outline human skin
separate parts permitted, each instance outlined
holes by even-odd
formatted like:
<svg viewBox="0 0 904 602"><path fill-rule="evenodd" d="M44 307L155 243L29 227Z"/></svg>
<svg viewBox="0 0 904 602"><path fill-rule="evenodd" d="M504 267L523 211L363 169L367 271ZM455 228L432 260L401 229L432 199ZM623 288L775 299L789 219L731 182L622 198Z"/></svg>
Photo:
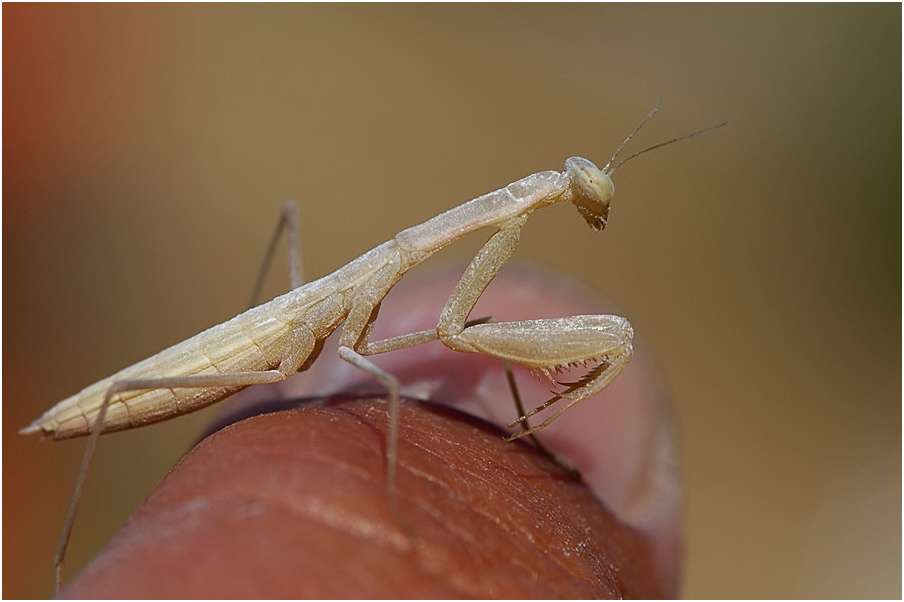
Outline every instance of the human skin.
<svg viewBox="0 0 904 602"><path fill-rule="evenodd" d="M438 403L402 402L396 492L402 519L393 513L385 483L388 407L378 387L336 358L334 349L326 347L305 381L279 389L257 387L234 412L251 417L214 431L183 459L93 563L61 594L67 597L176 598L432 598L675 597L679 565L680 503L668 433L668 413L644 361L638 357L605 393L576 406L539 434L545 444L584 474L583 481L524 441L504 442L506 431L449 407L454 405L498 422L516 417L498 359L448 351L439 342L388 354L382 366ZM595 313L603 311L560 278L534 270L503 271L471 316L501 320ZM454 271L423 278L384 305L374 339L430 327L454 281ZM521 395L532 405L548 397L549 382L520 378ZM352 391L344 396L324 396L329 391Z"/></svg>

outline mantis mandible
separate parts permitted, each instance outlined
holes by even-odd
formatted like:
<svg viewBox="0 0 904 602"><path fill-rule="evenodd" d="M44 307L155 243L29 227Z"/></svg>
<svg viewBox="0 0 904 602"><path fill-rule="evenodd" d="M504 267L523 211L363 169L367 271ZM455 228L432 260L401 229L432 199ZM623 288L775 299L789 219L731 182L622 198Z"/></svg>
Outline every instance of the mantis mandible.
<svg viewBox="0 0 904 602"><path fill-rule="evenodd" d="M306 368L317 358L324 340L342 324L338 356L376 379L388 390L390 423L386 455L386 488L394 513L399 516L395 490L399 421L399 380L370 361L369 356L438 340L455 351L490 355L543 373L555 385L551 371L585 362L593 363L586 375L508 426L523 428L508 439L528 436L548 425L566 410L602 390L620 373L632 356L633 331L627 319L612 315L587 315L513 322L467 321L471 309L516 248L523 226L534 210L569 200L592 229L599 231L606 226L614 185L610 177L624 162L644 152L717 128L724 124L682 136L632 154L613 167L609 167L624 147L659 108L659 103L622 143L602 170L585 158L569 157L562 172L544 171L529 175L505 187L476 198L398 234L329 275L302 285L299 262L292 262L292 290L118 372L61 401L19 433L38 433L59 440L82 436L89 437L55 560L56 587L59 592L62 567L87 472L100 434L158 422L211 405L250 385L280 382ZM457 239L486 226L497 229L472 260L447 301L435 329L373 342L369 340L382 300L407 271ZM566 400L548 418L529 428L528 418L562 400ZM282 217L291 224L296 218L293 205ZM289 227L290 246L298 244Z"/></svg>

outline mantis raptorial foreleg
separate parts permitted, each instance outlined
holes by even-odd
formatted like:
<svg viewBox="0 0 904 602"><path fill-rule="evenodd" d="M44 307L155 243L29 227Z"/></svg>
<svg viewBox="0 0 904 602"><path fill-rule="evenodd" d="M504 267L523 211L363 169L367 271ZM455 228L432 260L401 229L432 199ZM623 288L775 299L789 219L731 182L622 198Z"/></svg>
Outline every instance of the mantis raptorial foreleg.
<svg viewBox="0 0 904 602"><path fill-rule="evenodd" d="M592 361L596 364L585 376L575 383L558 383L569 388L524 415L508 427L514 427L563 398L569 401L543 422L512 435L509 440L531 435L547 426L567 409L601 390L618 375L631 358L633 331L626 319L616 316L596 315L509 322L483 321L467 322L468 315L489 284L512 255L520 239L520 232L528 215L523 215L505 225L488 240L478 252L453 290L442 312L436 329L389 339L362 346L362 351L368 354L381 353L423 343L438 338L451 349L463 352L482 353L538 369L553 380L550 371Z"/></svg>
<svg viewBox="0 0 904 602"><path fill-rule="evenodd" d="M597 315L509 322L492 322L465 326L468 315L487 286L512 254L520 236L520 232L527 215L493 235L471 262L443 310L436 331L443 343L454 350L486 354L541 370L554 383L568 386L567 390L522 416L508 427L525 424L529 418L564 397L570 401L541 423L511 435L508 440L530 435L545 427L568 408L600 391L618 375L631 358L633 331L627 320L617 316ZM556 383L548 371L588 362L593 361L598 364L576 383Z"/></svg>
<svg viewBox="0 0 904 602"><path fill-rule="evenodd" d="M459 340L469 313L494 277L512 255L520 239L521 230L528 216L523 215L498 231L488 240L478 252L455 287L442 311L436 330L439 337L451 349L459 351L474 351Z"/></svg>

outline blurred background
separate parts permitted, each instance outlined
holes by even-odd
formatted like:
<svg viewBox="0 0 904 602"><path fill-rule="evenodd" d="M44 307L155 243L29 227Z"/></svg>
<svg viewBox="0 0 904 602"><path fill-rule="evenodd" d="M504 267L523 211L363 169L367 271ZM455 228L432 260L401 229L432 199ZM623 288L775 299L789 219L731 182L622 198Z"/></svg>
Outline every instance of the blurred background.
<svg viewBox="0 0 904 602"><path fill-rule="evenodd" d="M688 597L901 597L901 5L690 6L660 5L403 6L3 5L3 597L44 597L52 592L51 562L84 442L44 443L15 433L54 403L94 381L242 311L280 208L289 197L301 201L305 272L310 279L328 273L406 227L535 171L561 168L565 157L582 154L602 164L663 94L663 110L632 143L633 150L727 120L727 129L646 155L619 170L609 229L601 236L590 231L569 207L553 208L530 220L516 258L566 272L618 303L658 363L674 401L686 489L687 549L683 594ZM209 413L103 438L67 563L68 578L95 554L198 435ZM442 252L445 261L466 260L483 238ZM285 280L273 277L268 295L285 289Z"/></svg>

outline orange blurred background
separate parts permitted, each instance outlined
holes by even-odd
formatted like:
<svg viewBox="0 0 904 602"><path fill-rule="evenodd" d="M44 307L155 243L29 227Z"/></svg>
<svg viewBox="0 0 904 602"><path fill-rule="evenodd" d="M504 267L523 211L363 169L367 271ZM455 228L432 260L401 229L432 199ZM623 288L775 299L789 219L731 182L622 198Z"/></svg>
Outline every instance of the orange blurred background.
<svg viewBox="0 0 904 602"><path fill-rule="evenodd" d="M636 149L728 119L729 128L645 156L619 170L609 230L597 236L565 206L531 220L516 258L562 270L603 292L619 304L657 360L674 399L687 495L688 543L683 594L689 597L901 597L901 5L689 6L661 5L399 6L49 5L3 4L3 597L44 597L52 592L51 562L84 442L44 443L15 433L58 400L102 377L241 311L283 201L300 200L306 275L325 275L405 227L537 170L561 169L565 157L583 155L602 163L663 94L663 109L633 143ZM89 560L197 436L209 413L103 438L67 563L68 578ZM445 260L466 259L480 240L443 252ZM275 277L269 294L287 286Z"/></svg>

